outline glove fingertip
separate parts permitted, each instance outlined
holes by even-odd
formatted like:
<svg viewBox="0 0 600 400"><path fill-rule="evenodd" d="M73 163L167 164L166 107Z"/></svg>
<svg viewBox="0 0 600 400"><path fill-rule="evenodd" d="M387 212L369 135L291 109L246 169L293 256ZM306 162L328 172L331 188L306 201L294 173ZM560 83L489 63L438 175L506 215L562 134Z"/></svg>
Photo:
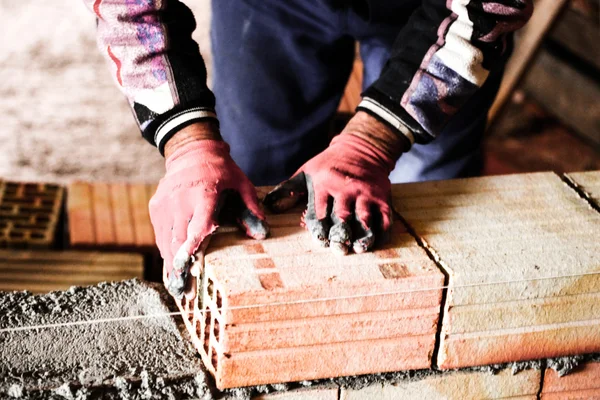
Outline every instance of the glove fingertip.
<svg viewBox="0 0 600 400"><path fill-rule="evenodd" d="M266 239L270 232L270 228L266 220L256 215L250 210L247 209L243 211L239 221L239 223L245 231L246 235L254 239L261 240Z"/></svg>

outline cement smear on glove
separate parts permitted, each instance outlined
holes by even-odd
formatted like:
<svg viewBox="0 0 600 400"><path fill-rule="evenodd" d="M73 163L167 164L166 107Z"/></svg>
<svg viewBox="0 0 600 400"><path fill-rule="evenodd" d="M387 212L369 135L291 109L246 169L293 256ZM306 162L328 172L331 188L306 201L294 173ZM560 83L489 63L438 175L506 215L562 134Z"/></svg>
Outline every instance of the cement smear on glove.
<svg viewBox="0 0 600 400"><path fill-rule="evenodd" d="M121 398L141 399L160 398L213 398L200 360L189 341L182 338L174 318L161 317L0 333L0 398L54 399ZM162 314L170 312L166 304L170 299L162 287L131 280L117 283L106 283L84 288L73 288L64 292L55 292L45 295L32 295L26 292L0 293L0 329L149 314Z"/></svg>

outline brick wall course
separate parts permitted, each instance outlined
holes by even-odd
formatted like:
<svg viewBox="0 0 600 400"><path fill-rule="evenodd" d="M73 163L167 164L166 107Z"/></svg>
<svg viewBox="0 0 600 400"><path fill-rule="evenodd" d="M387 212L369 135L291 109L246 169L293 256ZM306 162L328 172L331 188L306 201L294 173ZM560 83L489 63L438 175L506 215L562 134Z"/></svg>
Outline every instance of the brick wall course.
<svg viewBox="0 0 600 400"><path fill-rule="evenodd" d="M537 173L394 186L394 203L396 209L438 258L449 277L449 286L446 302L438 363L443 368L455 368L600 351L600 311L596 306L600 290L597 257L600 252L600 215L574 190L553 173Z"/></svg>

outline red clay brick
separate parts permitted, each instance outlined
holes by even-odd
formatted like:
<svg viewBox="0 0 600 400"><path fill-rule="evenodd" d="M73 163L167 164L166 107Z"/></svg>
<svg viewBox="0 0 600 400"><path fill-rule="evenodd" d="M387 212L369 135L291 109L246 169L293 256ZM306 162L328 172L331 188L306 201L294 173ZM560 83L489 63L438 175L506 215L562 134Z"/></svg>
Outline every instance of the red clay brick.
<svg viewBox="0 0 600 400"><path fill-rule="evenodd" d="M560 377L557 372L552 369L546 369L543 384L543 389L541 395L541 400L564 400L569 399L574 400L578 399L583 400L589 400L600 399L600 362L589 362L579 367L566 376Z"/></svg>
<svg viewBox="0 0 600 400"><path fill-rule="evenodd" d="M148 251L155 248L154 235L148 212L148 203L157 185L116 183L86 183L79 182L69 185L67 207L69 223L70 245L79 248L96 248L118 250L139 250Z"/></svg>
<svg viewBox="0 0 600 400"><path fill-rule="evenodd" d="M0 181L0 247L17 248L47 248L53 246L56 235L56 230L60 215L64 190L62 187L52 184L9 182Z"/></svg>
<svg viewBox="0 0 600 400"><path fill-rule="evenodd" d="M116 242L125 246L133 246L135 241L134 226L134 222L132 214L131 206L128 194L128 185L122 184L124 185L110 185L110 189L111 203L113 211L114 226L115 232L115 238Z"/></svg>
<svg viewBox="0 0 600 400"><path fill-rule="evenodd" d="M223 388L430 367L444 276L399 222L394 226L392 243L374 253L337 257L312 242L307 232L298 225L301 213L297 212L284 217L278 215L272 222L272 238L262 242L251 241L238 233L218 234L212 241L205 259L205 284L197 289L204 293L205 313L197 311L195 320L185 320L206 367L215 375L218 388ZM193 305L185 304L180 306L184 312L193 309Z"/></svg>

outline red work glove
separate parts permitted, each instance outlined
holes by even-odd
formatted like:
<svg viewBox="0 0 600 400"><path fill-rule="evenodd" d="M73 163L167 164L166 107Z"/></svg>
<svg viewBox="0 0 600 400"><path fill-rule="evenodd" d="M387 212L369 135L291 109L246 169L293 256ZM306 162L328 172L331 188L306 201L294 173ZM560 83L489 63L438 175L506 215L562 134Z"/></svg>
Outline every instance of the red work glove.
<svg viewBox="0 0 600 400"><path fill-rule="evenodd" d="M351 246L356 253L368 251L374 245L376 237L385 237L392 223L392 210L390 205L391 185L388 177L401 153L411 146L408 140L396 134L389 128L366 113L359 112L348 124L342 133L333 139L328 148L305 164L287 181L276 187L265 199L265 205L277 213L293 207L299 199L307 195L308 203L302 219L303 224L315 239L324 246L330 246L335 252L345 254Z"/></svg>
<svg viewBox="0 0 600 400"><path fill-rule="evenodd" d="M228 144L219 140L202 140L187 143L170 154L166 161L166 172L149 204L151 220L155 231L156 241L164 262L166 287L174 297L181 298L185 292L190 298L195 295L190 284L191 279L189 270L191 257L219 226L218 218L222 208L226 207L249 237L263 240L268 234L268 227L264 219L264 214L259 205L255 189L249 180L231 158Z"/></svg>

